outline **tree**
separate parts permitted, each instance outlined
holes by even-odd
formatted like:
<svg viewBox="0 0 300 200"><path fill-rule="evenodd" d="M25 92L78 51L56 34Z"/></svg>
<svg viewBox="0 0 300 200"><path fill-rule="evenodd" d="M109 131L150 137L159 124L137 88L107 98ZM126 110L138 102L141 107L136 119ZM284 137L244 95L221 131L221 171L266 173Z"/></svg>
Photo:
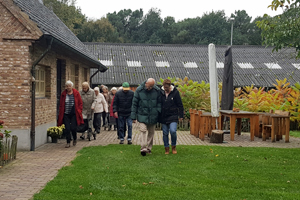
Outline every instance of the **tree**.
<svg viewBox="0 0 300 200"><path fill-rule="evenodd" d="M67 27L76 35L81 28L83 24L87 21L86 16L81 13L81 9L75 7L76 1L77 0L44 0L44 5L54 12Z"/></svg>
<svg viewBox="0 0 300 200"><path fill-rule="evenodd" d="M168 16L164 19L163 24L163 32L161 40L163 42L161 43L168 44L172 43L172 34L174 25L176 25L175 18L170 16Z"/></svg>
<svg viewBox="0 0 300 200"><path fill-rule="evenodd" d="M254 19L253 22L250 23L248 37L249 45L262 45L262 41L261 32L262 34L261 28L260 30L256 24L256 22L261 20L264 18L260 17L258 17Z"/></svg>
<svg viewBox="0 0 300 200"><path fill-rule="evenodd" d="M213 43L217 45L223 45L230 44L230 34L231 28L230 30L231 25L230 24L225 16L225 14L224 10L220 11L213 12L215 11L213 11L209 13L205 13L201 18L201 22L200 26L201 30L201 37L199 41L198 40L198 44L206 44Z"/></svg>
<svg viewBox="0 0 300 200"><path fill-rule="evenodd" d="M231 18L234 18L233 25L233 44L238 45L250 44L249 38L250 34L251 21L252 17L251 17L247 14L245 10L239 10L232 14L231 13ZM230 23L229 20L228 23Z"/></svg>
<svg viewBox="0 0 300 200"><path fill-rule="evenodd" d="M179 22L175 25L174 26L173 37L172 39L173 43L184 44L197 44L198 42L201 38L202 37L201 32L201 18L197 17L198 18L190 18L184 19L184 20Z"/></svg>
<svg viewBox="0 0 300 200"><path fill-rule="evenodd" d="M83 42L120 42L118 35L111 23L109 22L107 18L102 18L99 20L90 20L83 24L82 28L79 32L78 34L78 38Z"/></svg>
<svg viewBox="0 0 300 200"><path fill-rule="evenodd" d="M295 48L296 52L296 58L300 58L300 37L299 39L300 31L300 0L273 0L271 5L269 6L272 10L276 10L280 7L284 10L283 14L272 17L265 15L261 21L257 21L258 27L262 30L263 44L270 46L274 46L273 50L277 51L281 49L288 48Z"/></svg>
<svg viewBox="0 0 300 200"><path fill-rule="evenodd" d="M136 32L138 32L139 26L140 26L143 15L143 9L137 10L136 9L133 13L131 9L125 9L123 10L122 10L117 13L116 12L107 14L107 18L116 29L117 33L118 32L120 39L121 37L124 42L132 42L132 39L135 38Z"/></svg>
<svg viewBox="0 0 300 200"><path fill-rule="evenodd" d="M148 13L144 16L141 22L141 24L138 30L134 36L136 37L131 39L133 40L131 41L138 43L161 43L161 38L163 34L163 29L162 18L160 17L160 13L161 11L155 8L151 8Z"/></svg>

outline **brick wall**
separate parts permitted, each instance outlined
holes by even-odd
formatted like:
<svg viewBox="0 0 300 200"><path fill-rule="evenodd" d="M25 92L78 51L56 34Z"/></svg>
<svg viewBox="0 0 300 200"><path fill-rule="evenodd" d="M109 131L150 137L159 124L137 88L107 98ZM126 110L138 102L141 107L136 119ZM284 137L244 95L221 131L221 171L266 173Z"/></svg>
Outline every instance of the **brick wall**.
<svg viewBox="0 0 300 200"><path fill-rule="evenodd" d="M30 72L29 68L30 64L30 55L28 51L30 42L21 40L19 41L5 40L5 41L0 38L0 106L0 119L5 120L5 126L12 128L18 127L24 129L28 128L30 125L30 117L29 119L30 111Z"/></svg>
<svg viewBox="0 0 300 200"><path fill-rule="evenodd" d="M65 64L65 70L62 75L62 88L64 89L65 84L66 80L70 79L71 70L71 66L76 66L76 80L74 84L74 88L81 90L81 83L87 78L84 78L84 70L87 66L80 60L75 60L72 58L77 56L76 55L70 56L72 57L67 57L57 53L55 49L51 49L51 51L40 61L39 65L45 66L47 70L46 77L46 98L36 98L36 125L44 124L52 121L56 121L56 101L57 103L56 97L57 91L56 93L57 81L56 76L57 72L56 59L58 58L64 60ZM32 61L38 58L46 48L46 44L38 45L36 43L32 49Z"/></svg>
<svg viewBox="0 0 300 200"><path fill-rule="evenodd" d="M31 73L30 73L32 62L38 58L46 48L45 46L36 44L32 47L31 42L20 40L6 40L0 39L0 105L1 103L0 112L0 119L4 120L6 127L13 129L30 129L31 121ZM63 58L66 63L66 70L63 74L64 79L62 79L62 87L64 87L65 80L69 80L70 66L75 64L78 65L78 82L76 87L81 89L81 83L87 79L84 76L84 67L88 67L82 63L61 55L57 55L54 48L40 61L39 65L46 67L46 97L42 98L36 98L36 126L54 121L56 121L56 87L57 83L56 76L56 61L57 57Z"/></svg>
<svg viewBox="0 0 300 200"><path fill-rule="evenodd" d="M42 33L36 26L36 24L32 22L27 18L20 14L20 10L8 2L10 6L10 12L5 6L7 3L2 2L0 5L0 22L4 22L0 28L0 119L5 121L5 128L12 129L30 129L31 123L31 71L32 63L46 50L47 46L46 41L40 38ZM56 77L57 73L57 66L56 62L58 58L64 61L62 76L62 88L64 89L65 81L70 79L70 69L72 65L76 65L77 67L75 88L80 90L82 82L89 79L89 67L86 63L87 61L81 59L76 55L68 50L62 48L56 44L38 64L46 68L46 96L42 98L36 98L36 126L56 121L57 98L56 93L57 81ZM84 68L88 69L86 74Z"/></svg>

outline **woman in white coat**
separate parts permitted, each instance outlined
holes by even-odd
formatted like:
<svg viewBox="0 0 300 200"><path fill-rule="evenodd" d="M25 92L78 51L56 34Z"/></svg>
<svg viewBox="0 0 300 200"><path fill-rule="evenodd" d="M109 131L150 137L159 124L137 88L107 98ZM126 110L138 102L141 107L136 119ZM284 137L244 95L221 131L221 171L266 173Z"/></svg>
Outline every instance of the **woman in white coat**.
<svg viewBox="0 0 300 200"><path fill-rule="evenodd" d="M94 88L96 98L95 99L92 105L92 109L94 110L94 117L93 124L95 131L95 135L96 133L98 134L100 133L101 123L101 117L103 112L107 113L108 111L108 106L106 101L103 95L99 92L99 88L97 87Z"/></svg>

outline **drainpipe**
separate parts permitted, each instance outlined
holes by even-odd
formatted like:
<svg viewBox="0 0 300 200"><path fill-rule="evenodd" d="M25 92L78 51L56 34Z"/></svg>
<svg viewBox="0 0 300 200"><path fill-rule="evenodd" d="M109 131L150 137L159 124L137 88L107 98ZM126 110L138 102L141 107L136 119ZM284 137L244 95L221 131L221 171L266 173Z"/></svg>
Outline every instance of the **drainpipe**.
<svg viewBox="0 0 300 200"><path fill-rule="evenodd" d="M97 71L90 77L90 87L92 87L92 79L96 74L100 72L100 66L99 66Z"/></svg>
<svg viewBox="0 0 300 200"><path fill-rule="evenodd" d="M34 151L35 149L35 92L36 88L35 79L35 67L44 57L49 51L51 48L53 40L53 38L51 38L51 40L49 44L48 43L48 48L42 53L38 59L33 62L32 68L31 70L32 78L31 101L31 124L30 139L31 143L30 147L30 151ZM47 44L48 42L48 38L46 38Z"/></svg>

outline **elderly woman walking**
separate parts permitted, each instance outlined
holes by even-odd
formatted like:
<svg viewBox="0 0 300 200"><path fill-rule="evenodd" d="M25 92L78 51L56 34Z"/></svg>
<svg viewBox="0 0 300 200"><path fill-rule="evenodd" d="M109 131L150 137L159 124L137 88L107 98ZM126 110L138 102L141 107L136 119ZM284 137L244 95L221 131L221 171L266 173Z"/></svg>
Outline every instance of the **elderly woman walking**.
<svg viewBox="0 0 300 200"><path fill-rule="evenodd" d="M88 134L87 138L90 142L91 138L92 132L92 122L93 114L92 103L94 102L95 98L95 93L93 89L91 89L88 82L83 82L82 85L82 90L80 91L81 99L82 97L83 107L82 114L84 119L87 120L88 128ZM82 136L80 136L81 139L85 139L85 133L83 133ZM94 139L96 140L96 134L93 134Z"/></svg>
<svg viewBox="0 0 300 200"><path fill-rule="evenodd" d="M96 97L92 105L92 109L94 110L94 117L93 124L95 131L95 133L99 134L100 132L101 124L101 120L102 114L103 112L107 113L108 111L108 106L106 101L104 97L100 92L98 87L96 87L94 88L95 96Z"/></svg>
<svg viewBox="0 0 300 200"><path fill-rule="evenodd" d="M109 114L109 113L102 112L104 113L102 113L103 125L102 125L104 128L105 131L107 126L108 128ZM107 103L108 103L109 99L108 87L104 85L102 87L102 93Z"/></svg>
<svg viewBox="0 0 300 200"><path fill-rule="evenodd" d="M84 123L82 115L82 109L83 105L81 97L79 93L76 89L73 88L73 84L71 81L67 81L65 85L67 89L63 91L60 97L59 115L58 118L57 125L60 126L63 124L65 125L65 130L67 143L65 147L68 148L70 147L71 136L70 132L72 132L73 140L73 146L75 146L77 142L77 133L76 131L78 126Z"/></svg>
<svg viewBox="0 0 300 200"><path fill-rule="evenodd" d="M113 87L108 94L109 98L108 99L108 107L110 110L110 107L113 102L114 97L117 91L117 88L115 87ZM109 116L108 119L108 124L109 126L108 131L110 131L112 127L113 124L114 126L114 130L116 130L116 123L114 119L114 118Z"/></svg>

